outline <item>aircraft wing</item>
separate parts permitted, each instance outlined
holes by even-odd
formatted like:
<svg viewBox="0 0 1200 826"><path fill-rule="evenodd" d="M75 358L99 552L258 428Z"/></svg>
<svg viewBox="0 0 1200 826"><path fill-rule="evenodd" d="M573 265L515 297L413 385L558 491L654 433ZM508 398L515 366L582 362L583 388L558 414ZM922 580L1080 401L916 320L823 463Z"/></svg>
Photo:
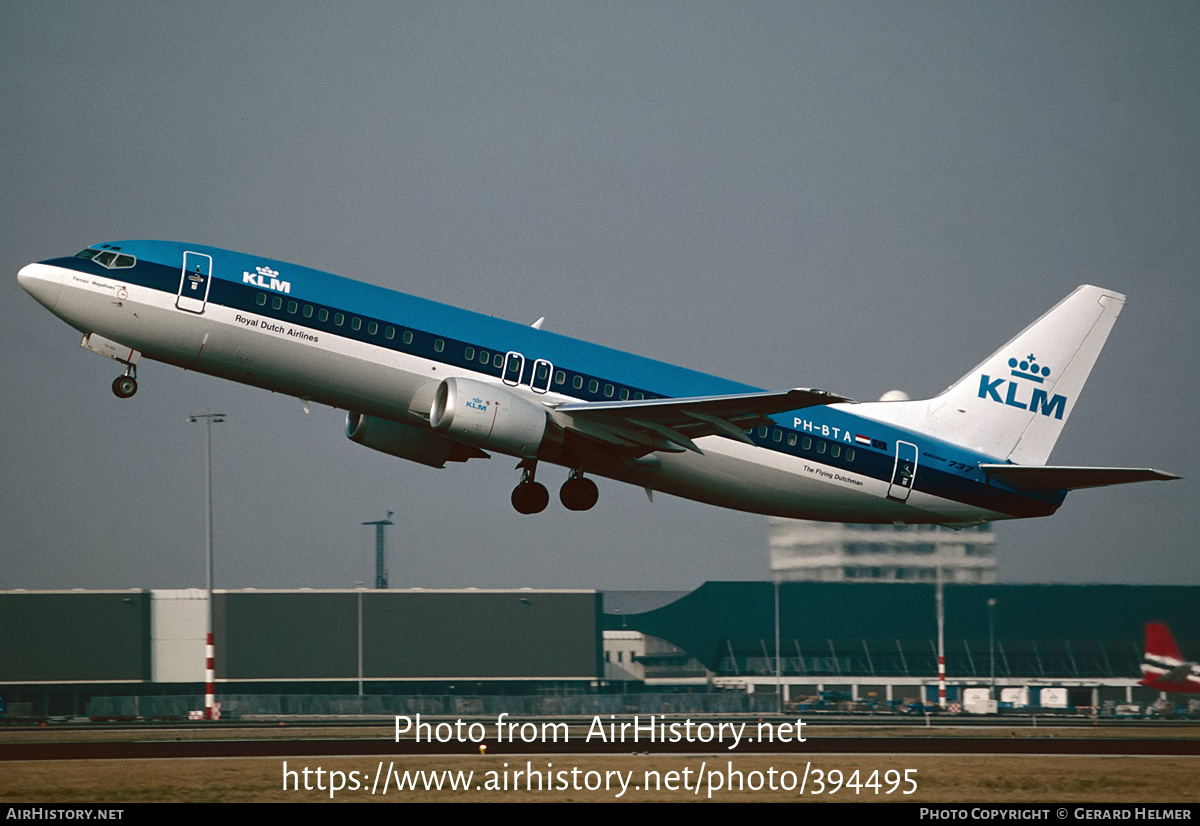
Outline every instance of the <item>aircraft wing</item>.
<svg viewBox="0 0 1200 826"><path fill-rule="evenodd" d="M989 477L1019 490L1032 493L1050 493L1062 490L1072 490L1145 481L1179 479L1176 475L1152 469L1103 467L1053 466L1026 466L1007 464L984 464L978 466Z"/></svg>
<svg viewBox="0 0 1200 826"><path fill-rule="evenodd" d="M640 448L644 450L688 450L703 453L693 440L704 436L725 435L752 444L745 430L770 424L769 414L821 405L848 402L853 400L823 390L796 388L787 391L763 392L715 396L606 402L570 402L552 408L566 427L588 437L619 446Z"/></svg>

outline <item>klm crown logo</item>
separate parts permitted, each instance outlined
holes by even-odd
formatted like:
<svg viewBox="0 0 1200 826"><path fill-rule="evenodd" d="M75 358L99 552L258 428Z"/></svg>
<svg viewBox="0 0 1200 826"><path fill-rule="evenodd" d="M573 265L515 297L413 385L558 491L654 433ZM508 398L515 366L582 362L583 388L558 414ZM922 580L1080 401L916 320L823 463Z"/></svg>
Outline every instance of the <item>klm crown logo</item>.
<svg viewBox="0 0 1200 826"><path fill-rule="evenodd" d="M1040 384L1050 375L1051 371L1049 367L1039 367L1033 354L1030 354L1027 359L1019 361L1015 358L1009 358L1008 363L1012 369L1011 375L1021 378L1029 379Z"/></svg>
<svg viewBox="0 0 1200 826"><path fill-rule="evenodd" d="M244 271L243 276L243 283L284 293L290 293L290 282L284 281L278 279L279 272L274 270L268 266L258 266L254 274Z"/></svg>
<svg viewBox="0 0 1200 826"><path fill-rule="evenodd" d="M1064 414L1067 400L1064 396L1056 394L1051 396L1042 388L1034 386L1028 396L1028 403L1021 399L1023 389L1029 389L1023 383L1010 379L1001 378L993 379L988 374L982 374L977 397L1020 409L1025 409L1061 420ZM1043 384L1053 371L1047 366L1041 366L1037 363L1035 355L1031 353L1025 359L1009 358L1008 365L1011 369L1010 376L1037 384ZM1002 397L1000 389L1007 385Z"/></svg>

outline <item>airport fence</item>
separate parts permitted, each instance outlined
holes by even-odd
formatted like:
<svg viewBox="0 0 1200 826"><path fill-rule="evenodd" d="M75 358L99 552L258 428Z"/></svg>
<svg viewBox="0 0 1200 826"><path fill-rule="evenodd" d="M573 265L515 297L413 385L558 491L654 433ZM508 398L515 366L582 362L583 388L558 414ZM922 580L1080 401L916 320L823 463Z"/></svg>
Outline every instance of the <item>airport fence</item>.
<svg viewBox="0 0 1200 826"><path fill-rule="evenodd" d="M234 694L217 696L223 718L307 716L377 716L414 715L458 717L494 716L504 712L514 716L544 717L561 716L591 716L605 714L666 714L771 713L779 708L774 694L706 693L646 693L648 694L539 696L529 695L366 695ZM87 704L87 716L95 718L186 718L188 713L204 708L204 696L196 695L92 697Z"/></svg>

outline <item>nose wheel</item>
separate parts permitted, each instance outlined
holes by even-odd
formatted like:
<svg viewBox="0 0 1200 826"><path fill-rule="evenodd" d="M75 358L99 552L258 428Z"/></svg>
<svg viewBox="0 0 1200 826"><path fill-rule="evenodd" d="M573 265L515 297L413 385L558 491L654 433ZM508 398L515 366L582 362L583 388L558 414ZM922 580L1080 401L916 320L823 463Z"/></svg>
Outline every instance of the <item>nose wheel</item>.
<svg viewBox="0 0 1200 826"><path fill-rule="evenodd" d="M562 503L568 510L577 511L585 511L590 509L598 502L598 488L592 480L583 477L582 471L574 471L560 489L560 499Z"/></svg>
<svg viewBox="0 0 1200 826"><path fill-rule="evenodd" d="M549 500L548 490L542 485L534 480L537 464L536 460L524 460L516 466L523 471L522 480L512 492L511 499L512 505L521 514L532 514L540 512L546 508Z"/></svg>
<svg viewBox="0 0 1200 826"><path fill-rule="evenodd" d="M131 364L125 374L115 379L112 384L112 392L119 398L123 399L132 397L137 391L138 387L134 368Z"/></svg>

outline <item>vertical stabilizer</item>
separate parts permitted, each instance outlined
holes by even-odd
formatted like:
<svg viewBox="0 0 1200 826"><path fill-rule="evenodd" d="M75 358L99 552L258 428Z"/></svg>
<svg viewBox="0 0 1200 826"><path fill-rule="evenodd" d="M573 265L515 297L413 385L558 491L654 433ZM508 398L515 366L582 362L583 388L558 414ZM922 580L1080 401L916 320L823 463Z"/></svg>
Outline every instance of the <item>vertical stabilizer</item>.
<svg viewBox="0 0 1200 826"><path fill-rule="evenodd" d="M858 406L855 413L926 432L948 441L1021 465L1045 465L1124 303L1125 295L1088 285L1081 286L936 398L921 401L883 402Z"/></svg>
<svg viewBox="0 0 1200 826"><path fill-rule="evenodd" d="M1184 693L1195 693L1200 690L1200 680L1195 679L1195 664L1184 661L1182 655L1166 625L1162 623L1147 623L1145 627L1146 637L1144 658L1141 666L1142 676L1141 685L1164 691Z"/></svg>
<svg viewBox="0 0 1200 826"><path fill-rule="evenodd" d="M1170 658L1182 662L1182 655L1178 648L1168 627L1162 623L1147 623L1145 628L1146 636L1146 655Z"/></svg>

